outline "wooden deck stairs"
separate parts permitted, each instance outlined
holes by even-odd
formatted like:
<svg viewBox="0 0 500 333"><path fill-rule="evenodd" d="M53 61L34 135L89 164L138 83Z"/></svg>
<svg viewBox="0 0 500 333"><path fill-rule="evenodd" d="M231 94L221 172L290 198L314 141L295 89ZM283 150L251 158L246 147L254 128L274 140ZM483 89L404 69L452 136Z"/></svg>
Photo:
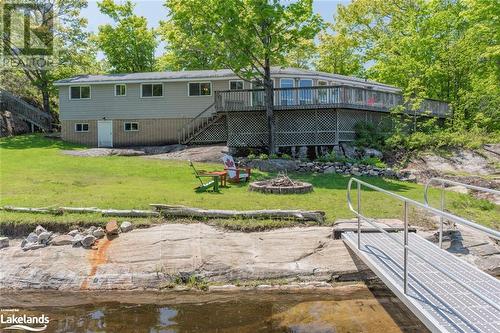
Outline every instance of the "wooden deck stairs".
<svg viewBox="0 0 500 333"><path fill-rule="evenodd" d="M227 140L226 117L224 113L216 113L214 109L215 102L205 109L199 114L184 125L178 132L178 140L180 144L211 144L215 143L226 142Z"/></svg>
<svg viewBox="0 0 500 333"><path fill-rule="evenodd" d="M0 88L0 111L6 111L28 123L31 127L31 131L39 130L45 132L52 130L52 116L46 113L23 100L19 97L5 90Z"/></svg>

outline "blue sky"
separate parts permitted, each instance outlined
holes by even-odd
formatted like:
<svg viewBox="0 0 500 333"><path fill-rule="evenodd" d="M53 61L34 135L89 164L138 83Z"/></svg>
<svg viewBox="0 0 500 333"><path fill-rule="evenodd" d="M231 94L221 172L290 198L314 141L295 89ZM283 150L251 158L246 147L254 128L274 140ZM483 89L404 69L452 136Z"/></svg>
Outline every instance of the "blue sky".
<svg viewBox="0 0 500 333"><path fill-rule="evenodd" d="M133 1L136 3L135 10L136 13L147 18L150 27L156 27L159 25L159 21L166 19L168 13L165 7L163 7L164 0L142 0L140 1ZM100 13L97 5L97 1L88 1L88 7L83 10L81 15L88 19L88 29L93 32L97 32L99 24L100 25L112 22L107 16ZM314 0L313 4L315 12L321 15L325 21L331 22L337 6L340 3L348 3L350 0ZM157 51L157 55L163 54L163 45L160 45Z"/></svg>

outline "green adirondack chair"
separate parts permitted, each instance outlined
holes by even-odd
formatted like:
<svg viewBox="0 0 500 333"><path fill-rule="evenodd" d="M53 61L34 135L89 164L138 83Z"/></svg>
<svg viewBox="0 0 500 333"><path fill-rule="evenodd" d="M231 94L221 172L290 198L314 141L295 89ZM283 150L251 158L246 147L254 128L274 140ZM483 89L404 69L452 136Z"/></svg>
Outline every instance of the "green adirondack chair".
<svg viewBox="0 0 500 333"><path fill-rule="evenodd" d="M191 161L189 161L189 166L193 169L195 176L199 181L200 182L200 186L196 187L195 190L197 193L205 192L212 188L214 192L219 192L219 176L215 175L212 175L204 174L200 172L196 169ZM212 180L205 182L204 183L203 178L211 178Z"/></svg>

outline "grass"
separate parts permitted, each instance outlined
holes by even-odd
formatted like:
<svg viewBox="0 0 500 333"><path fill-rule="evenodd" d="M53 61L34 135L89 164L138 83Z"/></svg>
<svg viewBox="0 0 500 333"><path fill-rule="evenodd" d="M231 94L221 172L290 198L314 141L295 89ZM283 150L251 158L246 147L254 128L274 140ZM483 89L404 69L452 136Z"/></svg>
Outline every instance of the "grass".
<svg viewBox="0 0 500 333"><path fill-rule="evenodd" d="M78 157L61 154L62 149L81 149L85 147L70 144L36 135L28 135L0 139L0 205L8 205L32 207L47 207L70 206L127 209L148 209L150 203L180 204L195 207L218 209L296 209L325 210L329 222L341 218L353 218L346 203L347 176L316 174L291 174L293 178L301 179L312 183L315 189L313 193L300 195L273 195L249 192L246 185L232 185L218 193L194 193L193 188L198 184L186 161L158 160L136 157L111 156L107 157ZM499 209L465 195L447 192L447 205L452 212L471 218L485 225L497 227ZM0 212L0 224L49 222L66 224L104 222L109 219L94 215L73 215L54 216ZM402 217L402 203L380 193L364 189L362 193L362 210L365 215L373 217ZM378 178L363 178L369 183L422 202L423 198L423 186L416 184ZM248 230L291 225L286 221L264 221L228 220L210 222L227 228ZM222 164L196 164L199 169L216 170L221 168ZM431 204L439 205L439 191L430 191ZM270 177L269 173L257 172L254 179ZM146 224L155 222L146 218L136 222Z"/></svg>

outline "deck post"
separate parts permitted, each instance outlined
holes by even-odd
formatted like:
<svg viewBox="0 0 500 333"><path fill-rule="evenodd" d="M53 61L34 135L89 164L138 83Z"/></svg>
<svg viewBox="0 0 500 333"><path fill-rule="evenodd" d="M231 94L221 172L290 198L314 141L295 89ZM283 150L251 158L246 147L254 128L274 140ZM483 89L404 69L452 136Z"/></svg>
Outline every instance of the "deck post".
<svg viewBox="0 0 500 333"><path fill-rule="evenodd" d="M360 227L361 220L361 216L360 218L361 213L360 209L361 209L361 185L358 181L357 184L357 208L358 214L357 218L358 220L357 231L358 237L357 242L358 250L360 250L360 242L361 226Z"/></svg>
<svg viewBox="0 0 500 333"><path fill-rule="evenodd" d="M440 218L439 237L439 248L442 248L443 228L444 219L441 215ZM444 181L441 185L441 207L440 205L441 211L444 211L445 207L445 199L444 186L445 188Z"/></svg>
<svg viewBox="0 0 500 333"><path fill-rule="evenodd" d="M408 284L408 269L407 265L408 257L408 203L405 199L404 204L404 276L403 280L404 294L407 294Z"/></svg>

